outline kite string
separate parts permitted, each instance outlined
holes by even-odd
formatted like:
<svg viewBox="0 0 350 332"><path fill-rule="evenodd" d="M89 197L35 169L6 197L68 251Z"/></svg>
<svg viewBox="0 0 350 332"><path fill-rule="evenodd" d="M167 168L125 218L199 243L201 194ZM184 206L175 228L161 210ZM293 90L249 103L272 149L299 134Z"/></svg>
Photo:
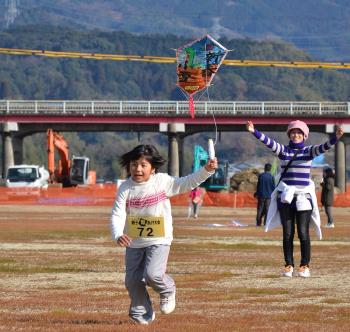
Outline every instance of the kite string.
<svg viewBox="0 0 350 332"><path fill-rule="evenodd" d="M211 112L215 129L215 135L214 146L215 146L218 140L218 131L216 119L213 110L211 110ZM197 100L200 100L205 93L207 96L207 100L210 104L209 87L209 85L207 85L205 89L204 89L202 93ZM187 95L180 89L181 91L187 99Z"/></svg>
<svg viewBox="0 0 350 332"><path fill-rule="evenodd" d="M205 77L206 87L205 92L206 90L207 97L207 101L210 102L209 90L208 77L208 63L206 63ZM215 135L214 146L216 145L218 138L218 132L217 125L215 117L213 110L211 110L212 115L215 129ZM207 53L207 46L205 43L205 57Z"/></svg>
<svg viewBox="0 0 350 332"><path fill-rule="evenodd" d="M216 120L214 113L214 112L215 111L211 110L213 120L215 129L215 135L214 146L216 145L218 138L218 130ZM208 85L205 90L206 90L207 95L207 99L209 103L210 101L209 90Z"/></svg>
<svg viewBox="0 0 350 332"><path fill-rule="evenodd" d="M209 90L208 77L208 71L207 48L207 44L205 44L205 50L206 64L205 77L206 87L207 101L210 102ZM211 110L212 115L215 129L215 135L214 146L216 145L218 138L218 132L217 125L215 117L214 112L215 111Z"/></svg>

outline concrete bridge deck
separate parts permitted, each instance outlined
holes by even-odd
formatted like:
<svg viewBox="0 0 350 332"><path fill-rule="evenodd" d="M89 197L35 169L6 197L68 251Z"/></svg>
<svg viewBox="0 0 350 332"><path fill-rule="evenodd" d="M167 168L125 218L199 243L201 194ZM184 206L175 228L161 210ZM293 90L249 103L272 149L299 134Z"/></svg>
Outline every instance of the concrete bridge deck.
<svg viewBox="0 0 350 332"><path fill-rule="evenodd" d="M293 119L300 119L306 121L312 131L327 133L333 133L336 125L342 125L347 133L342 141L337 144L335 161L338 187L345 191L345 153L346 145L350 144L348 134L350 130L350 101L336 102L322 101L318 102L258 101L195 101L195 119L190 118L187 101L118 101L108 100L82 101L72 100L68 101L52 100L0 100L0 124L2 124L3 150L3 177L9 165L22 162L23 138L37 132L43 132L50 128L59 131L107 131L162 132L169 137L169 173L175 175L181 175L181 152L184 138L195 133L208 131L213 132L216 124L218 131L245 131L245 124L248 118L252 120L264 131L284 131L287 123Z"/></svg>

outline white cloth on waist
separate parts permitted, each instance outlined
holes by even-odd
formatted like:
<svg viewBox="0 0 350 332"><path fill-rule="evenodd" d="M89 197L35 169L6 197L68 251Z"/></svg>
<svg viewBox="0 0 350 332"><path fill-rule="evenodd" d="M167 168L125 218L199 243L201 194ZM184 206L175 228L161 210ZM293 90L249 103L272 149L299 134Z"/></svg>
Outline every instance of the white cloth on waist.
<svg viewBox="0 0 350 332"><path fill-rule="evenodd" d="M312 210L312 206L308 198L310 195L307 191L305 194L304 190L297 189L295 186L291 186L287 185L283 182L280 182L279 186L281 193L281 202L290 204L295 196L296 196L296 207L298 211L301 211Z"/></svg>
<svg viewBox="0 0 350 332"><path fill-rule="evenodd" d="M282 180L273 192L271 196L271 202L269 207L265 229L266 232L272 229L281 225L280 215L278 210L277 203L277 196L279 192L282 192L281 197L282 202L290 203L295 196L297 197L296 204L298 211L311 210L311 205L306 195L309 194L311 198L313 210L312 208L311 221L310 225L315 229L318 239L322 240L322 233L320 225L321 223L320 217L315 190L314 182L310 179L310 185L300 189L294 186L288 186ZM284 202L282 198L283 193L289 191L284 196ZM291 197L291 193L293 193Z"/></svg>

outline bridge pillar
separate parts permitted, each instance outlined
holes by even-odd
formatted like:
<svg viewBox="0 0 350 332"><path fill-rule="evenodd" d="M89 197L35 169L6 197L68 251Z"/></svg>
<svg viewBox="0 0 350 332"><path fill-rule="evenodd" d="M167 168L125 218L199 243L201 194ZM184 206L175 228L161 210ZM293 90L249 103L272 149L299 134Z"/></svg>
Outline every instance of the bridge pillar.
<svg viewBox="0 0 350 332"><path fill-rule="evenodd" d="M182 123L161 123L159 127L161 132L167 132L168 138L168 173L173 176L179 176L180 172L179 144L179 140L181 141L179 133L185 131L185 125ZM181 142L180 144L180 150L181 148Z"/></svg>
<svg viewBox="0 0 350 332"><path fill-rule="evenodd" d="M177 135L178 134L169 132L168 135L168 173L173 176L179 176L179 158L178 139Z"/></svg>
<svg viewBox="0 0 350 332"><path fill-rule="evenodd" d="M7 174L7 171L9 167L14 165L14 154L12 142L12 134L14 131L18 131L18 127L17 123L13 122L5 122L3 125L3 131L2 138L3 142L2 161L2 177L5 178Z"/></svg>
<svg viewBox="0 0 350 332"><path fill-rule="evenodd" d="M344 134L342 138L343 143L344 141L345 147L345 163L346 163L347 155L347 151L349 151L350 141L350 135L346 134ZM348 180L349 180L348 176L349 172L348 174L349 166L348 168L347 164L346 164L345 169L345 184L347 184ZM346 185L345 186L345 191L347 191Z"/></svg>
<svg viewBox="0 0 350 332"><path fill-rule="evenodd" d="M345 146L344 142L342 140L338 141L335 147L335 186L339 188L340 192L345 192L346 190L346 171L345 166L346 168L345 155Z"/></svg>
<svg viewBox="0 0 350 332"><path fill-rule="evenodd" d="M14 157L14 161L15 165L23 164L23 137L13 136L12 138L12 142Z"/></svg>
<svg viewBox="0 0 350 332"><path fill-rule="evenodd" d="M184 176L184 142L184 138L182 136L178 136L178 140L179 154L179 175L180 177Z"/></svg>

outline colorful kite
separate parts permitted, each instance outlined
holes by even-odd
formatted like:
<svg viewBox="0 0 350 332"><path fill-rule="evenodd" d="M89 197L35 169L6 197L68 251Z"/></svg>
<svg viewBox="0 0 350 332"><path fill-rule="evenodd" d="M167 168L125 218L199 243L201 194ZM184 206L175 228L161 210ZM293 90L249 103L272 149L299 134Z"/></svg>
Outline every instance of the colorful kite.
<svg viewBox="0 0 350 332"><path fill-rule="evenodd" d="M202 38L185 45L177 49L176 56L177 54L177 75L178 77L177 84L189 97L189 108L191 117L194 118L194 105L193 96L198 92L208 87L219 67L229 51L210 36L207 35Z"/></svg>

